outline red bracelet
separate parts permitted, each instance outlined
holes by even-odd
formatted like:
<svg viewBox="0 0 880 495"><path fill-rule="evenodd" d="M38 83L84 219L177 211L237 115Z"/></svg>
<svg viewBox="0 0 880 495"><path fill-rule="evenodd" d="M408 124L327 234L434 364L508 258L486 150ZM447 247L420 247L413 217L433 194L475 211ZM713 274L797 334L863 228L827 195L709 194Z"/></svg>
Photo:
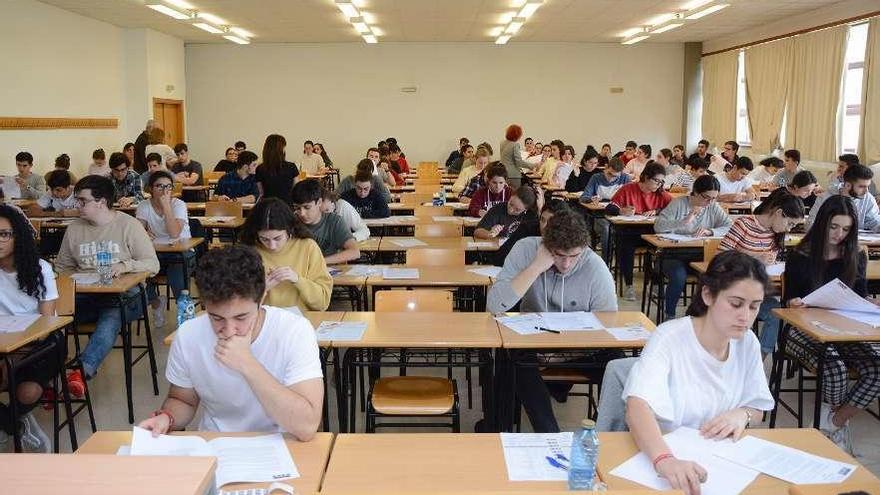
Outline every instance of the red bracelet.
<svg viewBox="0 0 880 495"><path fill-rule="evenodd" d="M175 419L173 415L166 409L158 409L152 413L152 416L155 417L163 414L168 416L170 423L168 429L170 432L173 428L175 423Z"/></svg>
<svg viewBox="0 0 880 495"><path fill-rule="evenodd" d="M664 453L659 455L652 461L652 465L656 471L657 465L657 464L663 460L670 458L674 458L674 455L671 453Z"/></svg>

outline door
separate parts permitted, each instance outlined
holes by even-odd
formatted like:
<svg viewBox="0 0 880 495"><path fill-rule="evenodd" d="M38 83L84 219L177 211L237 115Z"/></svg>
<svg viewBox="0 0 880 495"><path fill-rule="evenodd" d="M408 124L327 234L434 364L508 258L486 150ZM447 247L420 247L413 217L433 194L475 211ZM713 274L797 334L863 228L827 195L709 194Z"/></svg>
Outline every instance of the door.
<svg viewBox="0 0 880 495"><path fill-rule="evenodd" d="M165 133L165 144L172 147L179 143L185 142L185 136L183 108L183 100L174 100L153 98L153 117L159 127L163 129Z"/></svg>

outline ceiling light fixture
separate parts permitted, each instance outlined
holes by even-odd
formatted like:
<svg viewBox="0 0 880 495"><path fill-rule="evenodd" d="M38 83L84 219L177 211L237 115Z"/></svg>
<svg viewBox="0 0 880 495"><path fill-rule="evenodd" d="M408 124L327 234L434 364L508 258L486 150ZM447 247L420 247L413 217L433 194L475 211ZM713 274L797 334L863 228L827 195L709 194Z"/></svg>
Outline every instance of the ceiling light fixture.
<svg viewBox="0 0 880 495"><path fill-rule="evenodd" d="M353 27L361 34L370 32L370 28L362 17L355 18L351 18L350 21Z"/></svg>
<svg viewBox="0 0 880 495"><path fill-rule="evenodd" d="M673 23L667 24L657 28L651 29L650 33L654 34L658 34L666 32L677 28L683 25L683 23Z"/></svg>
<svg viewBox="0 0 880 495"><path fill-rule="evenodd" d="M503 25L499 31L497 28L492 31L492 36L497 36L495 43L499 45L503 45L507 43L513 35L517 34L530 17L543 5L544 0L526 0L518 12L512 13L506 13L503 17Z"/></svg>
<svg viewBox="0 0 880 495"><path fill-rule="evenodd" d="M368 34L364 34L363 37L364 41L369 44L375 44L379 41L377 39L374 35Z"/></svg>
<svg viewBox="0 0 880 495"><path fill-rule="evenodd" d="M348 18L360 17L360 14L356 6L349 0L336 0L335 4L340 11Z"/></svg>
<svg viewBox="0 0 880 495"><path fill-rule="evenodd" d="M252 33L242 28L238 27L231 27L230 26L229 31L240 37L245 38L252 38L256 36Z"/></svg>
<svg viewBox="0 0 880 495"><path fill-rule="evenodd" d="M500 36L496 39L495 44L499 45L503 45L505 44L510 40L511 36L506 34Z"/></svg>
<svg viewBox="0 0 880 495"><path fill-rule="evenodd" d="M225 31L206 23L198 22L192 24L193 26L213 34L221 34Z"/></svg>
<svg viewBox="0 0 880 495"><path fill-rule="evenodd" d="M714 1L715 0L693 0L681 6L681 10L688 11L696 9Z"/></svg>
<svg viewBox="0 0 880 495"><path fill-rule="evenodd" d="M543 0L538 1L529 1L522 7L516 17L522 17L527 19L533 15L541 6L543 4Z"/></svg>
<svg viewBox="0 0 880 495"><path fill-rule="evenodd" d="M195 7L189 3L183 0L162 0L166 3L174 6L181 9L188 10L195 10Z"/></svg>
<svg viewBox="0 0 880 495"><path fill-rule="evenodd" d="M148 4L147 7L153 10L174 18L180 20L187 20L191 18L191 15L188 13L184 13L162 4Z"/></svg>
<svg viewBox="0 0 880 495"><path fill-rule="evenodd" d="M647 34L641 34L643 35L638 35L622 42L621 44L626 45L631 45L639 42L649 38L650 36Z"/></svg>
<svg viewBox="0 0 880 495"><path fill-rule="evenodd" d="M250 44L250 41L246 39L237 36L231 35L224 35L223 38L224 38L235 43L244 45L246 44Z"/></svg>
<svg viewBox="0 0 880 495"><path fill-rule="evenodd" d="M729 4L716 4L709 7L686 15L684 19L690 20L694 20L699 19L706 16L719 11L729 6Z"/></svg>
<svg viewBox="0 0 880 495"><path fill-rule="evenodd" d="M515 17L508 25L504 32L512 35L517 33L521 28L527 19L519 17Z"/></svg>
<svg viewBox="0 0 880 495"><path fill-rule="evenodd" d="M229 22L215 15L205 12L196 12L196 19L202 19L212 24L221 26L225 26L230 24Z"/></svg>

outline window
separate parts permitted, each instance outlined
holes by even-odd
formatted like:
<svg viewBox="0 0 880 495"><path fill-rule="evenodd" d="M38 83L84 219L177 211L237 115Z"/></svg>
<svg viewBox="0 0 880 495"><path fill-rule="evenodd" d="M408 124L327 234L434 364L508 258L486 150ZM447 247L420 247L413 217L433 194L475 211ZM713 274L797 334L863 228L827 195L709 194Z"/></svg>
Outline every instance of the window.
<svg viewBox="0 0 880 495"><path fill-rule="evenodd" d="M867 22L851 26L849 30L846 48L843 81L843 96L839 113L840 117L839 130L840 141L839 146L842 153L857 153L862 110L861 108L864 65L867 42L868 26Z"/></svg>
<svg viewBox="0 0 880 495"><path fill-rule="evenodd" d="M737 102L736 141L742 146L751 146L751 139L747 109L746 94L746 89L744 65L744 50L740 50L738 58L737 85Z"/></svg>

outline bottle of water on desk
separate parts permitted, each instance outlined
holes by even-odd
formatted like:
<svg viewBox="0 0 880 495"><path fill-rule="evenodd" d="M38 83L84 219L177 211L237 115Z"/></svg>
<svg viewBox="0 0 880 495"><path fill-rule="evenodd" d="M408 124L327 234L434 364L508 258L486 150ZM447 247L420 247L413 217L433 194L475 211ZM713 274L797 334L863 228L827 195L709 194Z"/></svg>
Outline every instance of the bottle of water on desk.
<svg viewBox="0 0 880 495"><path fill-rule="evenodd" d="M112 281L111 267L112 263L112 255L106 241L99 241L97 246L95 267L99 278L99 283L102 285L110 285Z"/></svg>
<svg viewBox="0 0 880 495"><path fill-rule="evenodd" d="M596 473L596 467L599 454L599 441L594 421L588 419L584 419L581 426L573 433L568 480L569 490L593 490Z"/></svg>
<svg viewBox="0 0 880 495"><path fill-rule="evenodd" d="M182 290L176 302L177 306L177 326L179 327L186 321L195 317L195 308L193 300L190 295L188 290Z"/></svg>
<svg viewBox="0 0 880 495"><path fill-rule="evenodd" d="M440 206L445 206L447 200L445 186L441 184L439 192L439 198Z"/></svg>

